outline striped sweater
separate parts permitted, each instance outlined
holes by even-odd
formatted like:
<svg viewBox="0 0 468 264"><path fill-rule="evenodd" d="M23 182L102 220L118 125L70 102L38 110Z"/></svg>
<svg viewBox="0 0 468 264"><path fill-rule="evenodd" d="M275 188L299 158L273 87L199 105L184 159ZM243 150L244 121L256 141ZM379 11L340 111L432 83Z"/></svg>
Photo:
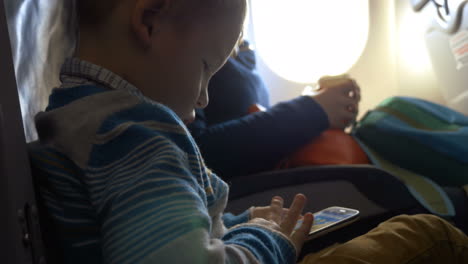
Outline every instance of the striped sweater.
<svg viewBox="0 0 468 264"><path fill-rule="evenodd" d="M33 154L33 162L40 170L41 194L58 231L64 251L65 263L275 263L295 263L295 251L290 242L282 235L270 229L246 223L226 227L225 223L234 224L248 220L246 213L237 219L231 215L222 215L227 201L228 185L206 168L196 145L180 119L168 108L160 104L147 102L127 91L107 86L89 84L56 89L51 96L48 109L37 116L36 122L41 144L45 147Z"/></svg>

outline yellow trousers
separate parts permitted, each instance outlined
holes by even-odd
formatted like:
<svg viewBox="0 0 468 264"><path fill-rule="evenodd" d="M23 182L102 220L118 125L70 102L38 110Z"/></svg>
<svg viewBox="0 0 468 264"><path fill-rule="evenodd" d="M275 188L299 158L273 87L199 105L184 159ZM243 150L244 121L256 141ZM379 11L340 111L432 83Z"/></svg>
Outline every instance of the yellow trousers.
<svg viewBox="0 0 468 264"><path fill-rule="evenodd" d="M388 220L366 234L349 241L343 244L339 244L325 249L317 253L310 254L304 257L301 264L409 264L450 264L468 264L468 238L464 233L441 218L431 215L417 215L413 216L401 215Z"/></svg>

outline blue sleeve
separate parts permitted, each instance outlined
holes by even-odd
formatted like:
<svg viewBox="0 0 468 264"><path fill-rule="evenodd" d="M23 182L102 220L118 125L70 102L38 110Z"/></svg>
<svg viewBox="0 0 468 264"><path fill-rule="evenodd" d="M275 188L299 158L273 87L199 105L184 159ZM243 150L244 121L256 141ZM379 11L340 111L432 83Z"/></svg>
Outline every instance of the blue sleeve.
<svg viewBox="0 0 468 264"><path fill-rule="evenodd" d="M231 213L226 213L222 216L224 224L227 228L230 228L236 225L248 222L250 218L250 210L247 210L242 213L238 215L234 215Z"/></svg>
<svg viewBox="0 0 468 264"><path fill-rule="evenodd" d="M292 244L285 239L281 239L283 236L278 233L270 231L254 225L245 224L238 227L227 232L223 238L226 245L236 245L245 248L247 248L253 253L260 263L276 264L295 263L296 257L296 250ZM267 241L271 241L273 238L277 238L273 240L277 243L264 243ZM263 252L270 252L274 254L266 254Z"/></svg>
<svg viewBox="0 0 468 264"><path fill-rule="evenodd" d="M213 234L214 219L219 219L217 215L210 215L209 210L222 203L219 196L227 196L220 185L222 181L213 175L205 175L200 169L200 157L196 156L194 146L182 127L171 126L175 123L163 122L165 113L160 113L157 119L148 119L148 123L154 121L152 126L141 125L136 122L122 130L121 124L128 123L126 118L122 123L117 118L106 121L96 138L101 141L93 146L87 169L86 182L89 189L92 204L97 208L96 212L103 224L100 230L104 263L205 263L209 264L220 263L220 259L227 263L241 263L245 264L262 263L294 263L295 251L288 239L274 231L261 226L253 226L248 223L229 230L233 234L222 237ZM144 113L152 113L150 108L136 108L120 112L119 116L141 113L136 118L127 120L144 120Z"/></svg>
<svg viewBox="0 0 468 264"><path fill-rule="evenodd" d="M202 110L198 112L197 119L191 126L191 130L200 148L208 166L225 179L234 176L246 175L272 169L285 157L319 135L329 127L327 115L318 103L310 97L302 96L295 99L275 105L266 111L252 114L233 120L208 126Z"/></svg>

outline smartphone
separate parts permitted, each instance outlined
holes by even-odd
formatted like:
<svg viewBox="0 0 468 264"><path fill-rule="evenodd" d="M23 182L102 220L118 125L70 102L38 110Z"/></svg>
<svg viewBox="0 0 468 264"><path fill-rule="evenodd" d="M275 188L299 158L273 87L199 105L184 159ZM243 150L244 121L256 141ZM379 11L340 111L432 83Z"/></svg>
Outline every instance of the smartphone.
<svg viewBox="0 0 468 264"><path fill-rule="evenodd" d="M330 232L348 225L354 222L359 219L359 211L355 209L333 206L314 213L314 222L312 227L309 233L308 240L316 238ZM297 228L301 225L302 221L300 219L295 227Z"/></svg>

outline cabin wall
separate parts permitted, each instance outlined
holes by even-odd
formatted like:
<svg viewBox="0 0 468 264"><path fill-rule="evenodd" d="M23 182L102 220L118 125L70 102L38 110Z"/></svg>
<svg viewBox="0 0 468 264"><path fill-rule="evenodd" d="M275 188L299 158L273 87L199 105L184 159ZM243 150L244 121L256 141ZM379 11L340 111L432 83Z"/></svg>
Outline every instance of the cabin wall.
<svg viewBox="0 0 468 264"><path fill-rule="evenodd" d="M429 61L424 42L425 23L431 21L433 9L427 8L424 13L413 13L409 0L369 0L369 11L370 15L369 34L367 45L360 58L348 72L360 85L362 92L362 101L360 107L360 116L386 98L398 95L415 96L439 103L445 103L440 91ZM259 55L258 57L259 65L259 71L270 89L273 103L293 98L300 95L305 85L284 80L271 71ZM409 58L408 52L408 45L422 53L422 62L421 57ZM418 39L416 46L412 44L413 40L405 44L404 39L408 34ZM409 26L405 23L414 23L416 21L419 28ZM421 62L425 67L420 67Z"/></svg>
<svg viewBox="0 0 468 264"><path fill-rule="evenodd" d="M395 43L397 60L397 75L398 95L412 96L443 104L447 104L442 94L440 85L433 70L425 40L425 35L429 27L433 23L436 10L430 2L421 12L415 13L412 9L410 1L404 0L395 0Z"/></svg>

